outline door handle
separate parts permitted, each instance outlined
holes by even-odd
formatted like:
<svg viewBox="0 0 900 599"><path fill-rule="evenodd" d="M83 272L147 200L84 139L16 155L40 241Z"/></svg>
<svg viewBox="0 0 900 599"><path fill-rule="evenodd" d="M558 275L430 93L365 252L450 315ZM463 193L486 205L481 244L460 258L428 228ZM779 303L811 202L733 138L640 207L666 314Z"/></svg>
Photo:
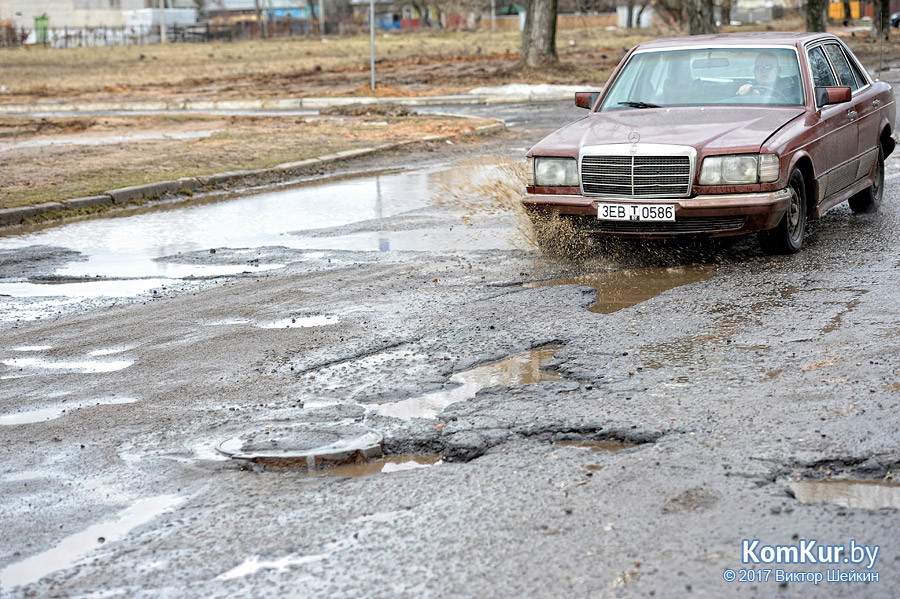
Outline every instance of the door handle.
<svg viewBox="0 0 900 599"><path fill-rule="evenodd" d="M847 114L848 116L851 120L855 119L858 115L857 111L853 110L849 110Z"/></svg>
<svg viewBox="0 0 900 599"><path fill-rule="evenodd" d="M876 106L876 108L880 106L881 102L879 99L874 99L872 103L875 108Z"/></svg>

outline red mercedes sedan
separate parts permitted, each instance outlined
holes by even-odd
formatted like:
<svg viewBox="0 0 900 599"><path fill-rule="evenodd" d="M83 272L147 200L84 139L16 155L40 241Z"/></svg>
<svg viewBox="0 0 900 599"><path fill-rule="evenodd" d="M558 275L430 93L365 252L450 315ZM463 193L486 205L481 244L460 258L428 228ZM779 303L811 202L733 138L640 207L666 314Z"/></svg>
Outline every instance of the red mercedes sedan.
<svg viewBox="0 0 900 599"><path fill-rule="evenodd" d="M885 158L893 152L898 139L895 130L896 105L891 85L872 78L837 36L817 33L763 33L718 35L663 39L640 44L627 53L601 92L577 92L574 103L589 110L588 115L546 137L528 152L529 176L524 203L533 218L556 214L595 236L653 238L742 235L757 232L763 249L770 253L795 253L801 248L808 218L817 218L845 200L854 212L876 211L883 196Z"/></svg>

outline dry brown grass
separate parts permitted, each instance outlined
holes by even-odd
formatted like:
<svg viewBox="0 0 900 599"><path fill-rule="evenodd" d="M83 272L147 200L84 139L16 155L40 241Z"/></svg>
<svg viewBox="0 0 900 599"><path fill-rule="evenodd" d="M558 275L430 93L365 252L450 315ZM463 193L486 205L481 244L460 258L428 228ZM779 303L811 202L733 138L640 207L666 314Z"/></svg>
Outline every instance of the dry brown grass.
<svg viewBox="0 0 900 599"><path fill-rule="evenodd" d="M211 137L196 139L153 139L95 146L63 145L36 147L13 147L0 153L0 208L22 206L95 194L115 188L227 171L263 168L350 149L418 139L425 135L457 135L489 122L425 116L396 117L322 117L300 118L252 117L180 117L177 122L166 116L115 119L77 118L62 119L59 128L69 138L113 133L131 135L150 132L197 131L216 131ZM26 134L1 138L4 144L44 136L34 133L35 126L26 119L16 119L12 127ZM81 133L71 134L80 127L84 128Z"/></svg>
<svg viewBox="0 0 900 599"><path fill-rule="evenodd" d="M70 91L105 91L111 94L148 85L197 87L212 81L223 81L268 75L302 77L315 77L317 73L347 70L369 72L369 40L367 35L326 39L301 37L200 44L175 44L105 48L44 49L39 47L0 50L3 65L2 82L12 96L23 94L52 97ZM510 65L518 58L520 34L516 32L423 32L385 35L376 38L376 57L380 62L376 70L388 63L419 63L423 61L503 56ZM560 58L565 62L569 54L610 50L618 53L644 39L652 38L657 32L611 32L593 29L560 31L559 37ZM569 46L569 40L575 40L576 46Z"/></svg>

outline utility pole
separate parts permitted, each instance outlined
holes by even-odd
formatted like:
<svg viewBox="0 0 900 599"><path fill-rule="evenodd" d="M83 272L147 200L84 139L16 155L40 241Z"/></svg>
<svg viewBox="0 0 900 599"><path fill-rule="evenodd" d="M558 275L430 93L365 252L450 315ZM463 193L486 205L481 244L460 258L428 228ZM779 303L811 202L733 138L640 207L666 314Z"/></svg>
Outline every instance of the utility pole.
<svg viewBox="0 0 900 599"><path fill-rule="evenodd" d="M165 13L165 0L159 0L160 20L160 43L165 43L166 41Z"/></svg>
<svg viewBox="0 0 900 599"><path fill-rule="evenodd" d="M370 45L371 67L371 89L374 91L376 87L375 76L375 47L374 43L375 37L375 15L374 0L370 0L370 14L369 18L370 22Z"/></svg>

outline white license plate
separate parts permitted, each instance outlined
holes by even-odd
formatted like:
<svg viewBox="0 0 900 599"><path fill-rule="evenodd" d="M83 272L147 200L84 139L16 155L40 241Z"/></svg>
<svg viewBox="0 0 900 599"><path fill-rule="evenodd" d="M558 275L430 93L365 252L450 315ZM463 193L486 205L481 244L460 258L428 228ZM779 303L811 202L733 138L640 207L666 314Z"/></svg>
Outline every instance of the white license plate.
<svg viewBox="0 0 900 599"><path fill-rule="evenodd" d="M675 221L675 204L626 204L598 203L598 219L602 220L623 221L635 221L639 222L652 221Z"/></svg>

